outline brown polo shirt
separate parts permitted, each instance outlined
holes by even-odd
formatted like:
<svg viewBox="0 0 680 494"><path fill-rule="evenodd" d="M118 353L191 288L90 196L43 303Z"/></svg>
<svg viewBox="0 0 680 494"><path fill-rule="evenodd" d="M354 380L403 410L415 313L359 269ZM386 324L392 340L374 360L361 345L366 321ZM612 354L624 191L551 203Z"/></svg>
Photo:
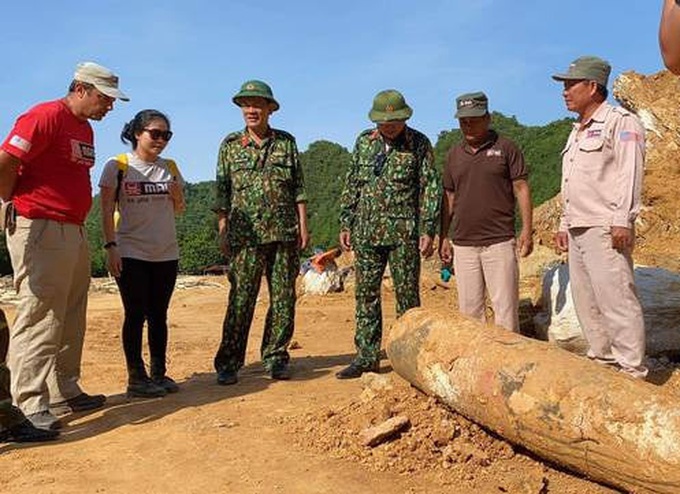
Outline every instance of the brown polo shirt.
<svg viewBox="0 0 680 494"><path fill-rule="evenodd" d="M511 141L491 131L489 135L489 140L477 150L473 152L465 142L452 147L449 151L443 175L443 188L455 193L453 225L453 243L462 246L487 246L512 239L515 235L515 198L513 188L513 181L527 178L528 173L521 150Z"/></svg>

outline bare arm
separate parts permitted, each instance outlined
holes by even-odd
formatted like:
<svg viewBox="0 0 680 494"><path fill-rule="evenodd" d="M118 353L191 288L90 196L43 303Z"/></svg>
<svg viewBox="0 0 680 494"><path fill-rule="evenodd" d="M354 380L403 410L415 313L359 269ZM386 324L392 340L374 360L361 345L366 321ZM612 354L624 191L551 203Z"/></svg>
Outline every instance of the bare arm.
<svg viewBox="0 0 680 494"><path fill-rule="evenodd" d="M11 199L15 186L19 168L21 164L21 160L2 150L0 150L0 199L7 201Z"/></svg>
<svg viewBox="0 0 680 494"><path fill-rule="evenodd" d="M298 245L301 250L305 249L308 246L310 238L308 230L307 221L307 213L306 202L296 202L297 209L298 223Z"/></svg>
<svg viewBox="0 0 680 494"><path fill-rule="evenodd" d="M115 225L114 220L116 193L115 187L100 187L101 214L103 238L106 244L115 241ZM119 251L116 245L106 249L107 257L107 268L110 274L115 277L120 276L122 268L122 263Z"/></svg>
<svg viewBox="0 0 680 494"><path fill-rule="evenodd" d="M517 247L520 257L527 257L533 250L533 241L532 236L533 232L532 215L532 209L530 189L527 180L521 179L513 181L513 191L518 204L522 226L517 243Z"/></svg>
<svg viewBox="0 0 680 494"><path fill-rule="evenodd" d="M224 257L228 259L230 253L228 239L228 212L221 210L217 211L218 217L218 239L219 247Z"/></svg>
<svg viewBox="0 0 680 494"><path fill-rule="evenodd" d="M668 69L676 75L680 75L680 7L675 0L664 0L662 14L659 31L659 42L664 63Z"/></svg>
<svg viewBox="0 0 680 494"><path fill-rule="evenodd" d="M450 242L449 243L448 235L453 215L453 210L455 202L455 191L448 189L444 189L441 202L440 232L439 245L439 254L442 261L448 264L452 262L453 258L453 254Z"/></svg>

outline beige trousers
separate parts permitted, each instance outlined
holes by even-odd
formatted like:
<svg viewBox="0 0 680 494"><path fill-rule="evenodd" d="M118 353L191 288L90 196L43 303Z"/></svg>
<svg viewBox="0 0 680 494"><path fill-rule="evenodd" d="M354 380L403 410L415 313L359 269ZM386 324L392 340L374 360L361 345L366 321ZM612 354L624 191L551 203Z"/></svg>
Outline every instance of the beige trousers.
<svg viewBox="0 0 680 494"><path fill-rule="evenodd" d="M90 278L90 261L88 245L84 227L43 219L33 220L17 216L16 230L6 237L14 273L14 283L19 299L15 320L11 326L8 365L11 371L12 395L17 406L27 415L48 409L49 404L73 398L82 392L78 384L86 320L87 296Z"/></svg>
<svg viewBox="0 0 680 494"><path fill-rule="evenodd" d="M495 324L514 332L519 332L519 272L515 238L507 241L484 247L454 245L454 268L458 293L459 309L461 313L480 320L485 323L485 290L488 291L494 313L494 320Z"/></svg>
<svg viewBox="0 0 680 494"><path fill-rule="evenodd" d="M623 371L636 377L645 377L648 371L643 364L645 349L645 333L642 309L634 284L632 256L630 251L620 252L613 248L609 227L591 227L569 229L569 269L572 295L577 317L590 348L588 353L589 357L602 363L618 365Z"/></svg>

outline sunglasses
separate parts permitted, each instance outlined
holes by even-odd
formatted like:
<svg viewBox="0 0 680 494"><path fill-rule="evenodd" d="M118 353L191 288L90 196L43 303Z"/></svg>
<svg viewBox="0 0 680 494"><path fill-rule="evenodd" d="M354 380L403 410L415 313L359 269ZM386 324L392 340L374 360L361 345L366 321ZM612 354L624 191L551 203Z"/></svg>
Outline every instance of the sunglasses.
<svg viewBox="0 0 680 494"><path fill-rule="evenodd" d="M163 139L164 141L168 141L172 138L173 132L169 130L152 129L146 128L142 130L148 132L148 133L152 140L156 140Z"/></svg>
<svg viewBox="0 0 680 494"><path fill-rule="evenodd" d="M375 176L380 176L387 160L387 155L383 152L381 152L376 155L373 167L373 171Z"/></svg>

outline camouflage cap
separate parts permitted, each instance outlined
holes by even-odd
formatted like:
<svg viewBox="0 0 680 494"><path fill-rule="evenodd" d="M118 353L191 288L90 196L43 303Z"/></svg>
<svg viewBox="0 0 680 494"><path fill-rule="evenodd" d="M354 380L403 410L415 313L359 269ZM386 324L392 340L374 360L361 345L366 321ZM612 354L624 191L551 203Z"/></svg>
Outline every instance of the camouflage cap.
<svg viewBox="0 0 680 494"><path fill-rule="evenodd" d="M373 101L373 105L368 115L370 120L376 123L399 120L407 120L412 116L413 110L407 104L403 95L397 90L390 89L379 92L375 97Z"/></svg>
<svg viewBox="0 0 680 494"><path fill-rule="evenodd" d="M488 112L488 99L484 92L474 92L460 95L456 99L456 106L457 110L454 118L477 117L485 116Z"/></svg>
<svg viewBox="0 0 680 494"><path fill-rule="evenodd" d="M233 96L232 101L238 106L240 106L239 101L240 98L249 97L261 97L271 102L275 105L274 111L279 110L279 103L274 99L271 87L263 81L255 80L251 80L244 83L237 94Z"/></svg>
<svg viewBox="0 0 680 494"><path fill-rule="evenodd" d="M578 80L592 80L605 87L607 86L608 78L611 72L611 66L607 61L595 56L582 56L573 61L570 65L566 73L553 75L552 78L557 81Z"/></svg>

